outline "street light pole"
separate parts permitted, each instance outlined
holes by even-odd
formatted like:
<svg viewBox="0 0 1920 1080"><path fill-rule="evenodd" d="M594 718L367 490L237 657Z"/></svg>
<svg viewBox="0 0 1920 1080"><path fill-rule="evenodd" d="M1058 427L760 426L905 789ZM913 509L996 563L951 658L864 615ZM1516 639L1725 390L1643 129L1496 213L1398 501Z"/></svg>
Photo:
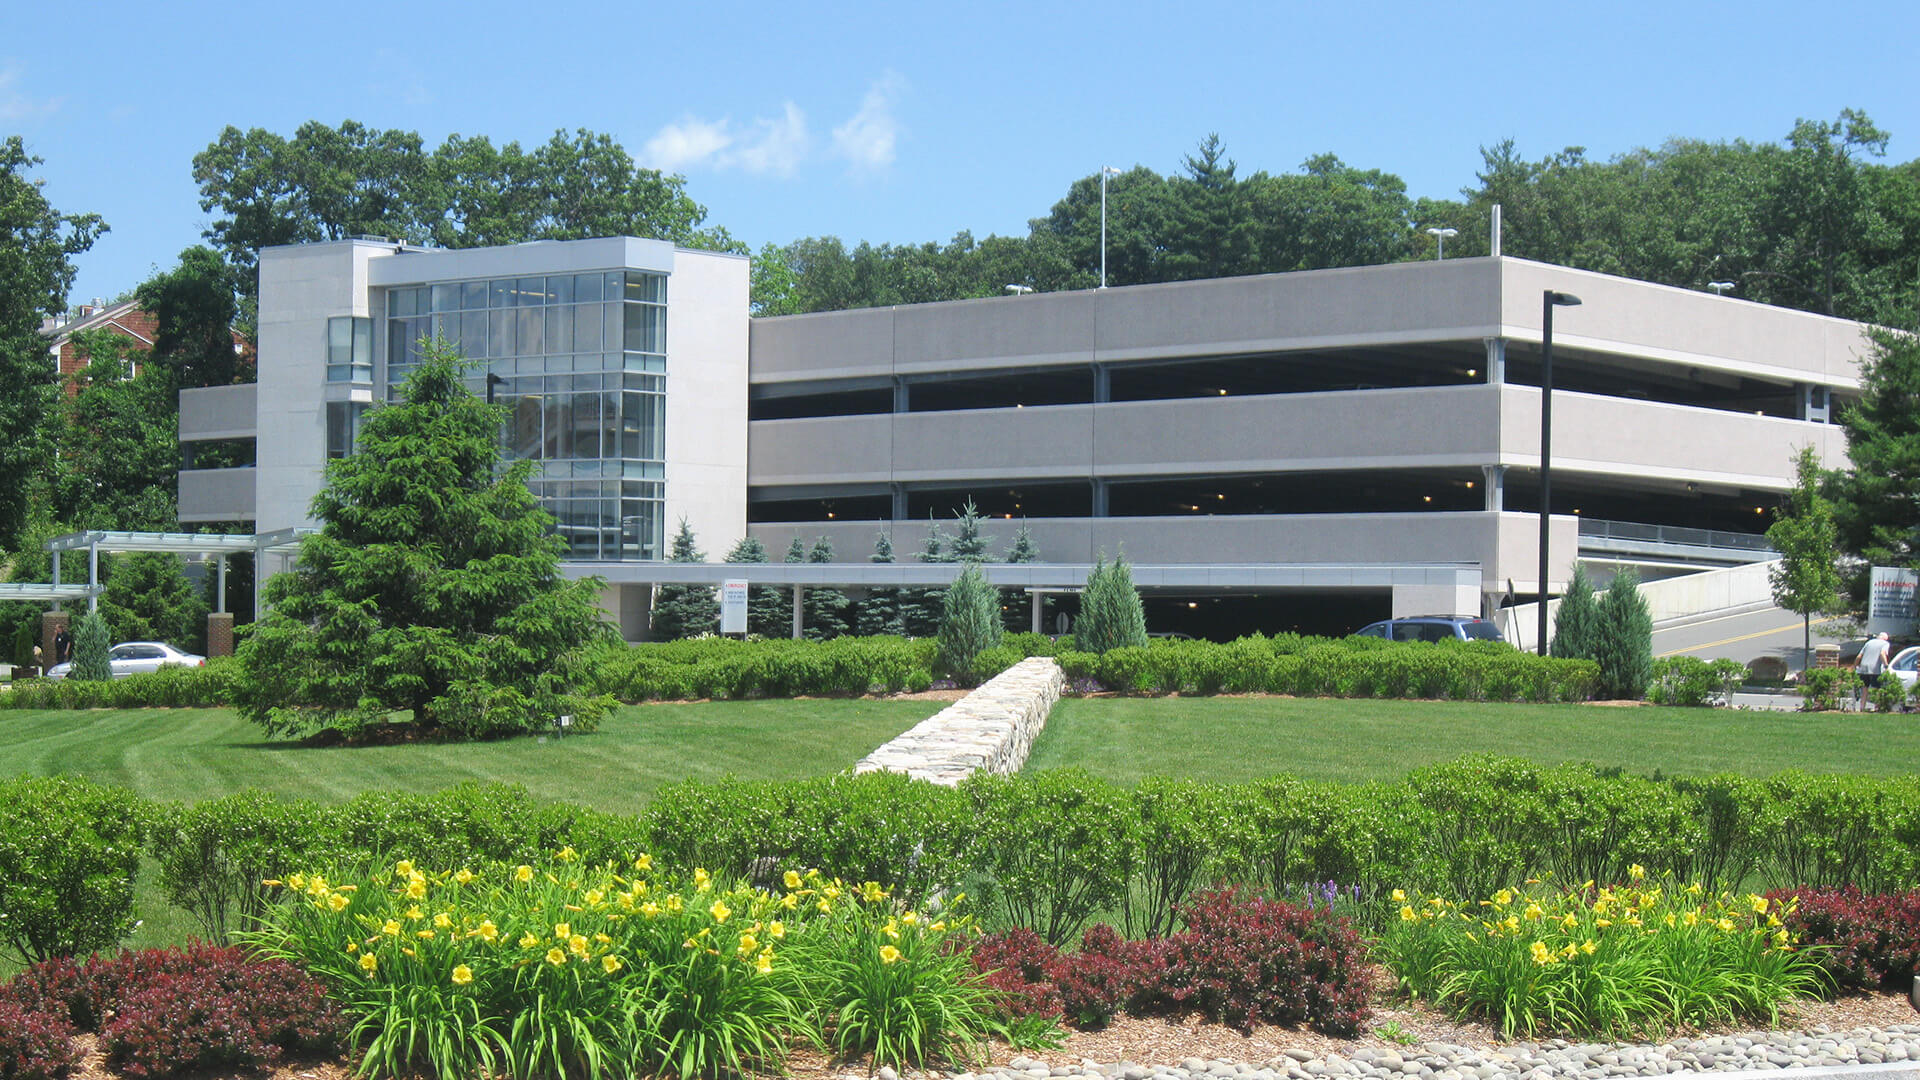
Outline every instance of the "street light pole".
<svg viewBox="0 0 1920 1080"><path fill-rule="evenodd" d="M1736 288L1736 283L1732 281L1714 281L1707 283L1706 287L1718 296L1723 296L1728 292Z"/></svg>
<svg viewBox="0 0 1920 1080"><path fill-rule="evenodd" d="M1100 288L1104 290L1107 286L1107 193L1108 177L1120 174L1121 170L1103 165L1100 170L1101 188Z"/></svg>
<svg viewBox="0 0 1920 1080"><path fill-rule="evenodd" d="M1578 296L1546 289L1543 293L1541 434L1540 439L1540 500L1538 538L1538 585L1536 653L1543 657L1547 655L1550 490L1551 462L1551 398L1553 385L1552 362L1552 333L1555 306L1576 306L1582 303Z"/></svg>
<svg viewBox="0 0 1920 1080"><path fill-rule="evenodd" d="M1437 242L1436 261L1444 260L1444 245L1445 239L1457 235L1458 230L1450 227L1428 227L1425 232L1436 237Z"/></svg>

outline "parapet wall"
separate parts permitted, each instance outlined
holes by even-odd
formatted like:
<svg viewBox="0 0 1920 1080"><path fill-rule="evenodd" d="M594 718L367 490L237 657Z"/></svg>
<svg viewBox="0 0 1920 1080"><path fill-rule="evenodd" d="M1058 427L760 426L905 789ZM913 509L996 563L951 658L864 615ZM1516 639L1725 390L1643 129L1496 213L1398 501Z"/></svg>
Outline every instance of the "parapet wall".
<svg viewBox="0 0 1920 1080"><path fill-rule="evenodd" d="M1020 770L1054 703L1060 698L1066 684L1063 672L1051 657L1033 657L1019 662L953 704L872 752L854 766L855 774L888 770L952 787L977 770L1007 775Z"/></svg>

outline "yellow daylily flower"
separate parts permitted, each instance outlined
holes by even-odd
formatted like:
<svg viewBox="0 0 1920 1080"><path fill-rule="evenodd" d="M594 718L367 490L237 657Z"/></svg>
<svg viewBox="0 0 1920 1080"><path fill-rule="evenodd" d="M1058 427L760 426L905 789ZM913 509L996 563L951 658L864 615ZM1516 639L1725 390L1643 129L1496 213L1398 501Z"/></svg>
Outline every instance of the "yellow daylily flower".
<svg viewBox="0 0 1920 1080"><path fill-rule="evenodd" d="M449 913L443 911L435 915L432 920L433 924L436 928L444 929L450 927L452 923Z"/></svg>
<svg viewBox="0 0 1920 1080"><path fill-rule="evenodd" d="M383 924L381 932L388 936L398 936L401 931L401 925L397 920L389 919Z"/></svg>
<svg viewBox="0 0 1920 1080"><path fill-rule="evenodd" d="M362 954L359 960L359 965L366 973L372 973L376 971L378 963L375 953L370 952Z"/></svg>
<svg viewBox="0 0 1920 1080"><path fill-rule="evenodd" d="M498 938L498 928L490 919L482 921L474 933L483 940L492 943Z"/></svg>
<svg viewBox="0 0 1920 1080"><path fill-rule="evenodd" d="M337 913L341 911L350 903L346 896L339 893L334 893L329 896L327 904L331 911Z"/></svg>
<svg viewBox="0 0 1920 1080"><path fill-rule="evenodd" d="M896 962L901 959L902 953L895 946L888 944L881 947L879 951L883 964L891 964Z"/></svg>
<svg viewBox="0 0 1920 1080"><path fill-rule="evenodd" d="M547 962L555 966L563 966L566 962L566 953L558 947L554 947L549 949L546 955Z"/></svg>
<svg viewBox="0 0 1920 1080"><path fill-rule="evenodd" d="M397 862L395 866L395 873L396 877L405 878L411 877L414 873L414 864L409 860L404 859Z"/></svg>
<svg viewBox="0 0 1920 1080"><path fill-rule="evenodd" d="M732 915L732 910L725 904L724 900L716 900L709 909L709 913L716 923L723 923Z"/></svg>
<svg viewBox="0 0 1920 1080"><path fill-rule="evenodd" d="M451 981L457 985L466 985L471 983L473 979L471 968L465 964L455 966L451 974Z"/></svg>
<svg viewBox="0 0 1920 1080"><path fill-rule="evenodd" d="M785 872L783 879L783 883L786 889L790 890L797 890L802 887L803 879L799 873L790 869Z"/></svg>
<svg viewBox="0 0 1920 1080"><path fill-rule="evenodd" d="M639 871L646 871L651 869L653 864L650 854L642 853L633 860L633 868Z"/></svg>
<svg viewBox="0 0 1920 1080"><path fill-rule="evenodd" d="M767 974L771 970L773 954L771 948L767 948L757 955L754 962L755 969L760 974Z"/></svg>
<svg viewBox="0 0 1920 1080"><path fill-rule="evenodd" d="M475 876L470 870L463 868L454 873L454 880L459 884L464 886L471 883Z"/></svg>
<svg viewBox="0 0 1920 1080"><path fill-rule="evenodd" d="M539 939L529 931L523 934L518 943L521 948L526 948L530 949L536 947Z"/></svg>
<svg viewBox="0 0 1920 1080"><path fill-rule="evenodd" d="M624 965L623 961L617 956L612 954L608 954L602 957L602 965L603 969L606 974L612 974L620 970Z"/></svg>

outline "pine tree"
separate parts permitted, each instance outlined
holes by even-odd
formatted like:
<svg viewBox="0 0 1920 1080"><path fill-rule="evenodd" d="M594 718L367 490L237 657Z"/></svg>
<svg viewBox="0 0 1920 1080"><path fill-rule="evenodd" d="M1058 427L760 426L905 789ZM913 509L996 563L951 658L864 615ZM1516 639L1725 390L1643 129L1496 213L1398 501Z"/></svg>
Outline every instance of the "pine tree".
<svg viewBox="0 0 1920 1080"><path fill-rule="evenodd" d="M1042 597L1029 592L1021 591L1015 594L1011 602L1006 605L1005 624L1009 631L1026 630L1031 624L1032 605L1042 602ZM1024 521L1004 556L1004 561L1010 564L1026 564L1040 561L1039 548L1033 539L1028 524Z"/></svg>
<svg viewBox="0 0 1920 1080"><path fill-rule="evenodd" d="M840 590L822 586L812 586L807 589L803 599L804 632L809 639L823 640L841 636L847 633L847 616L848 600ZM825 536L820 536L806 553L806 562L814 564L829 564L834 561L831 541Z"/></svg>
<svg viewBox="0 0 1920 1080"><path fill-rule="evenodd" d="M1075 647L1083 651L1102 653L1115 648L1147 645L1147 640L1143 609L1139 595L1132 582L1130 568L1121 555L1108 565L1101 553L1082 593L1080 617L1074 628Z"/></svg>
<svg viewBox="0 0 1920 1080"><path fill-rule="evenodd" d="M581 693L581 652L608 635L591 582L566 580L559 571L564 544L525 484L533 463L524 459L499 468L503 406L490 406L467 390L458 353L436 341L402 387L400 400L369 411L356 453L327 465L327 484L311 504L320 531L303 539L295 569L272 578L262 591L268 610L242 642L234 694L242 715L275 733L299 734L330 727L354 734L406 709L421 730L471 736L549 728L558 716L571 715L576 730L591 730L612 701Z"/></svg>
<svg viewBox="0 0 1920 1080"><path fill-rule="evenodd" d="M936 634L944 609L943 590L931 588L901 589L900 609L903 628L909 637L922 637ZM917 560L923 563L944 563L954 561L944 554L945 539L937 524L930 517L927 536Z"/></svg>
<svg viewBox="0 0 1920 1080"><path fill-rule="evenodd" d="M1598 696L1607 700L1637 700L1643 698L1652 680L1652 619L1644 599L1639 593L1637 572L1626 568L1614 577L1599 605L1595 657L1600 666Z"/></svg>
<svg viewBox="0 0 1920 1080"><path fill-rule="evenodd" d="M901 603L900 590L889 587L873 587L857 605L856 631L860 636L897 635L904 633L901 618ZM895 560L890 535L883 531L877 535L870 562L877 564L892 564Z"/></svg>
<svg viewBox="0 0 1920 1080"><path fill-rule="evenodd" d="M71 663L67 678L77 681L106 681L112 677L108 657L110 634L106 619L96 609L81 617L74 629Z"/></svg>
<svg viewBox="0 0 1920 1080"><path fill-rule="evenodd" d="M943 597L943 612L938 631L937 665L961 684L972 686L978 681L973 664L981 652L1000 643L1002 636L997 590L989 585L976 562L968 562Z"/></svg>
<svg viewBox="0 0 1920 1080"><path fill-rule="evenodd" d="M984 518L978 511L974 501L969 497L960 512L955 515L957 530L949 548L951 555L950 561L969 562L985 562L987 557L987 543L980 531Z"/></svg>
<svg viewBox="0 0 1920 1080"><path fill-rule="evenodd" d="M807 547L797 534L792 539L783 561L787 564L800 564L807 561Z"/></svg>
<svg viewBox="0 0 1920 1080"><path fill-rule="evenodd" d="M207 608L205 600L186 577L179 555L161 552L135 552L113 558L99 602L100 610L123 640L165 641L193 652L204 652Z"/></svg>
<svg viewBox="0 0 1920 1080"><path fill-rule="evenodd" d="M718 601L713 588L697 585L661 585L656 592L651 623L651 637L655 640L671 640L717 632L719 623ZM697 548L695 536L684 516L670 547L669 563L704 563L704 556Z"/></svg>
<svg viewBox="0 0 1920 1080"><path fill-rule="evenodd" d="M749 589L748 599L748 633L764 637L790 637L791 610L789 601L778 587L760 586ZM768 552L760 540L748 535L738 542L726 555L724 561L730 564L764 564L769 562Z"/></svg>
<svg viewBox="0 0 1920 1080"><path fill-rule="evenodd" d="M1576 563L1573 575L1563 595L1555 617L1555 631L1550 643L1550 654L1556 657L1574 659L1595 659L1599 612L1591 581L1582 564Z"/></svg>

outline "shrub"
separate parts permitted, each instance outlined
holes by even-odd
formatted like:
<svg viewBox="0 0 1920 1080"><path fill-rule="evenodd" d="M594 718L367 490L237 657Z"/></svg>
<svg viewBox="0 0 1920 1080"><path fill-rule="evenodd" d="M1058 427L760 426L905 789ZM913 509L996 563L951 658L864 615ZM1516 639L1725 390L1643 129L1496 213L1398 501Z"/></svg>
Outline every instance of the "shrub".
<svg viewBox="0 0 1920 1080"><path fill-rule="evenodd" d="M1876 711L1884 713L1898 711L1906 705L1909 696L1906 684L1889 674L1881 679L1879 685L1868 690L1866 695L1868 701Z"/></svg>
<svg viewBox="0 0 1920 1080"><path fill-rule="evenodd" d="M1136 1006L1161 993L1166 976L1166 942L1157 940L1128 941L1121 938L1111 926L1101 922L1086 929L1079 952L1060 956L1053 969L1063 1010L1076 1025L1086 1030L1105 1027L1120 1010Z"/></svg>
<svg viewBox="0 0 1920 1080"><path fill-rule="evenodd" d="M30 963L112 947L131 931L134 883L139 861L145 803L129 790L95 784L75 776L23 778L0 782L0 868L0 943L20 958Z"/></svg>
<svg viewBox="0 0 1920 1080"><path fill-rule="evenodd" d="M996 1005L1003 1020L1012 1023L1032 1016L1055 1022L1062 1018L1063 1006L1057 980L1060 952L1031 929L1020 927L976 938L971 953L975 969L996 996Z"/></svg>
<svg viewBox="0 0 1920 1080"><path fill-rule="evenodd" d="M0 996L0 1076L13 1080L54 1080L67 1074L79 1061L72 1044L75 1030L66 1017L55 1012L33 1010L5 996Z"/></svg>
<svg viewBox="0 0 1920 1080"><path fill-rule="evenodd" d="M944 594L942 615L937 636L939 647L937 667L966 685L975 685L978 680L974 662L983 652L998 646L1004 632L1000 617L998 592L987 583L977 564L968 563Z"/></svg>
<svg viewBox="0 0 1920 1080"><path fill-rule="evenodd" d="M330 1051L339 1041L344 1026L339 1011L320 984L284 961L248 959L240 950L203 948L187 951L193 962L186 970L163 974L125 990L99 1033L110 1063L126 1075L140 1080L178 1075L209 1069L260 1069L277 1064L283 1057Z"/></svg>
<svg viewBox="0 0 1920 1080"><path fill-rule="evenodd" d="M1639 700L1645 696L1652 677L1652 620L1644 598L1639 593L1638 574L1629 567L1615 575L1599 605L1593 656L1600 666L1598 692L1605 699Z"/></svg>
<svg viewBox="0 0 1920 1080"><path fill-rule="evenodd" d="M1365 955L1359 937L1347 923L1321 909L1307 909L1226 888L1199 893L1181 912L1187 929L1164 940L1164 973L1157 993L1176 1008L1198 1010L1209 1019L1247 1031L1256 1021L1291 1026L1306 1024L1325 1034L1346 1036L1357 1031L1366 1014Z"/></svg>
<svg viewBox="0 0 1920 1080"><path fill-rule="evenodd" d="M29 966L0 988L0 1001L12 1001L30 1013L46 1013L64 1018L76 1028L92 1030L97 1024L89 976L69 957L58 957ZM8 1075L1 1069L0 1075Z"/></svg>
<svg viewBox="0 0 1920 1080"><path fill-rule="evenodd" d="M1838 889L1801 889L1769 891L1767 899L1780 902L1786 927L1819 962L1837 990L1857 991L1887 988L1906 991L1920 964L1920 890L1888 894L1865 894L1851 885Z"/></svg>
<svg viewBox="0 0 1920 1080"><path fill-rule="evenodd" d="M1710 663L1696 657L1674 656L1656 660L1653 665L1652 682L1648 690L1648 700L1656 704L1680 706L1698 706L1730 703L1732 693L1746 675L1746 668L1737 661L1722 657Z"/></svg>
<svg viewBox="0 0 1920 1080"><path fill-rule="evenodd" d="M1810 668L1804 672L1801 685L1803 697L1802 711L1827 711L1841 709L1859 701L1864 685L1855 670L1842 668Z"/></svg>
<svg viewBox="0 0 1920 1080"><path fill-rule="evenodd" d="M1076 648L1102 655L1115 648L1146 646L1147 640L1143 608L1124 557L1117 557L1110 565L1101 555L1090 573L1081 596L1081 612L1074 628Z"/></svg>
<svg viewBox="0 0 1920 1080"><path fill-rule="evenodd" d="M225 942L230 929L254 919L264 908L266 893L261 880L284 876L300 864L338 845L326 813L315 803L282 801L258 790L247 790L194 804L174 804L157 808L147 838L149 852L159 864L161 886L171 903L189 912L212 941Z"/></svg>
<svg viewBox="0 0 1920 1080"><path fill-rule="evenodd" d="M1773 903L1760 896L1706 895L1700 887L1666 879L1656 886L1639 881L1640 868L1633 866L1625 888L1585 886L1553 893L1542 887L1500 888L1489 899L1461 904L1442 897L1392 896L1402 906L1381 937L1380 956L1406 991L1498 1025L1508 1039L1552 1031L1583 1037L1645 1037L1675 1025L1724 1025L1742 1021L1776 1022L1780 1004L1820 986L1821 976L1814 958L1797 947Z"/></svg>
<svg viewBox="0 0 1920 1080"><path fill-rule="evenodd" d="M1126 794L1118 787L1079 770L1054 770L1009 776L976 773L960 785L971 825L967 862L982 879L983 900L999 925L1031 926L1055 946L1072 938L1096 911L1116 906L1124 894L1136 859L1137 835L1128 813Z"/></svg>

